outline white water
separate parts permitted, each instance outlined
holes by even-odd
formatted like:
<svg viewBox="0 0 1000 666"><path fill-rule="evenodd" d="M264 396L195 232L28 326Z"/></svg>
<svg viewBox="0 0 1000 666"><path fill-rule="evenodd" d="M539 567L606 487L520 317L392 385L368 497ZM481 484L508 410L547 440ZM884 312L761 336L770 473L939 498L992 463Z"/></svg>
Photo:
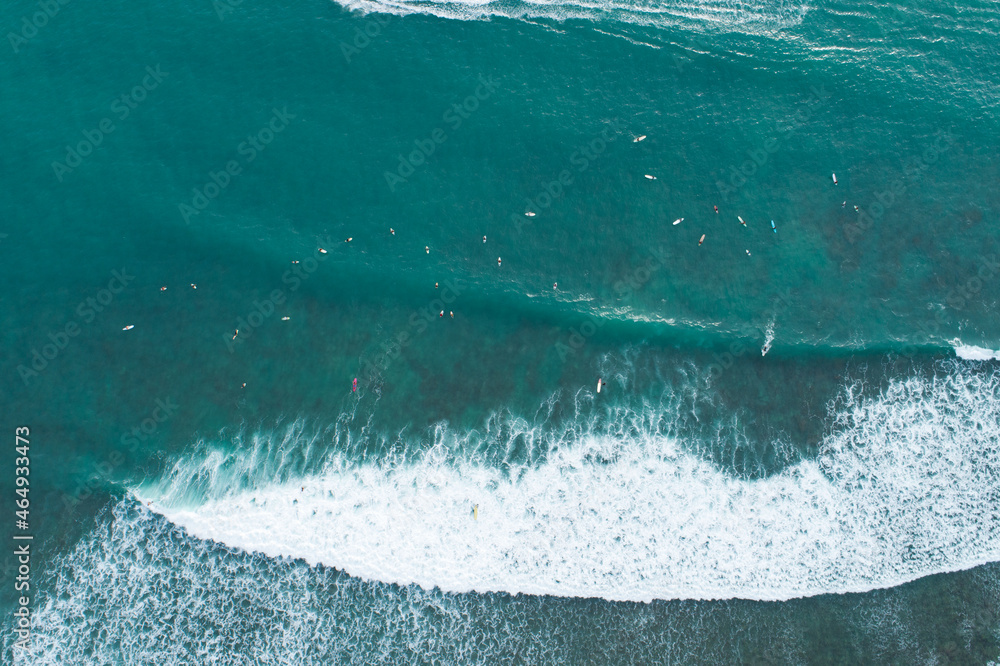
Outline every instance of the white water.
<svg viewBox="0 0 1000 666"><path fill-rule="evenodd" d="M630 600L740 598L770 600L889 587L932 573L960 570L1000 558L1000 523L995 511L1000 495L1000 382L995 375L975 374L956 363L949 376L893 382L877 399L860 399L848 390L818 459L799 464L771 478L753 481L731 477L665 438L644 434L631 437L583 436L571 446L553 450L544 462L505 475L498 469L436 454L394 467L336 461L321 474L249 490L236 490L196 505L170 499L168 488L184 487L184 479L212 474L213 461L182 464L165 484L138 489L136 495L195 536L247 550L335 566L361 578L460 592L473 590Z"/></svg>
<svg viewBox="0 0 1000 666"><path fill-rule="evenodd" d="M976 346L968 345L962 345L960 340L954 341L956 355L960 358L967 360L1000 360L1000 351L995 351Z"/></svg>
<svg viewBox="0 0 1000 666"><path fill-rule="evenodd" d="M415 13L429 14L444 18L466 20L481 20L497 17L521 19L588 20L609 20L632 25L662 27L677 25L700 27L712 26L717 29L756 33L769 33L799 25L809 6L801 1L787 0L641 0L632 3L627 0L580 0L561 2L542 0L519 0L515 2L490 2L483 0L336 0L347 9L403 15Z"/></svg>
<svg viewBox="0 0 1000 666"><path fill-rule="evenodd" d="M762 357L766 355L771 348L774 338L775 318L772 318L767 327L765 333L765 340L761 349Z"/></svg>

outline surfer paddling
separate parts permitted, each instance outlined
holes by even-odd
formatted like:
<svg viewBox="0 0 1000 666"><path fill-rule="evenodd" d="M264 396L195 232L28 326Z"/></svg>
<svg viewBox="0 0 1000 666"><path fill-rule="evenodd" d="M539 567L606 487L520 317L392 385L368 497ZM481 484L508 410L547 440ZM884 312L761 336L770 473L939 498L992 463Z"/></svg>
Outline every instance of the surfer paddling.
<svg viewBox="0 0 1000 666"><path fill-rule="evenodd" d="M839 184L838 183L837 178L835 173L832 174L832 179L835 185Z"/></svg>

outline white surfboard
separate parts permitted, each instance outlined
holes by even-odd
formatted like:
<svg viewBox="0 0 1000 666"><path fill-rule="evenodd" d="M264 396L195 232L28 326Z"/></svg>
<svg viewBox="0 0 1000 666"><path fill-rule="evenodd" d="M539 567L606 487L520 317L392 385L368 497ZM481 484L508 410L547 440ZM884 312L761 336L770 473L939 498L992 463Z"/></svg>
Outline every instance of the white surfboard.
<svg viewBox="0 0 1000 666"><path fill-rule="evenodd" d="M600 393L601 391L601 387L602 383L601 378L599 378L597 384L597 393Z"/></svg>
<svg viewBox="0 0 1000 666"><path fill-rule="evenodd" d="M681 223L684 219L685 218L680 218L676 220L672 223L675 226Z"/></svg>

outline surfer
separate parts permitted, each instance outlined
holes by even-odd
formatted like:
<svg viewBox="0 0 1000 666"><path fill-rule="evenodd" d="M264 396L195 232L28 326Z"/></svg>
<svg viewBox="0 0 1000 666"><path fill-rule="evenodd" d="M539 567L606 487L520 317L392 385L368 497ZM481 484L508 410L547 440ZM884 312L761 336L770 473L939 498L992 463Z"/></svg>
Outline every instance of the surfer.
<svg viewBox="0 0 1000 666"><path fill-rule="evenodd" d="M391 235L395 235L395 232L393 228L390 228L390 231Z"/></svg>
<svg viewBox="0 0 1000 666"><path fill-rule="evenodd" d="M425 246L425 253L429 254L429 246Z"/></svg>
<svg viewBox="0 0 1000 666"><path fill-rule="evenodd" d="M835 185L839 184L838 183L835 172L832 175L832 179Z"/></svg>
<svg viewBox="0 0 1000 666"><path fill-rule="evenodd" d="M646 137L646 135L642 135L635 137L633 140L633 142L639 142L643 141Z"/></svg>
<svg viewBox="0 0 1000 666"><path fill-rule="evenodd" d="M845 208L846 206L846 199L842 204L842 208Z"/></svg>
<svg viewBox="0 0 1000 666"><path fill-rule="evenodd" d="M439 287L439 283L437 282L435 282L435 289L438 289Z"/></svg>
<svg viewBox="0 0 1000 666"><path fill-rule="evenodd" d="M197 285L193 283L190 284L190 285L192 289L197 289Z"/></svg>
<svg viewBox="0 0 1000 666"><path fill-rule="evenodd" d="M716 213L717 214L719 213L718 206L716 205L714 205L714 210Z"/></svg>
<svg viewBox="0 0 1000 666"><path fill-rule="evenodd" d="M439 317L443 318L444 312L442 309L439 314Z"/></svg>
<svg viewBox="0 0 1000 666"><path fill-rule="evenodd" d="M498 258L498 266L501 266L502 264L502 260L499 256Z"/></svg>
<svg viewBox="0 0 1000 666"><path fill-rule="evenodd" d="M749 250L747 249L746 251L745 249L747 256L752 256Z"/></svg>
<svg viewBox="0 0 1000 666"><path fill-rule="evenodd" d="M350 237L346 239L345 242L350 242L354 239L351 237Z"/></svg>
<svg viewBox="0 0 1000 666"><path fill-rule="evenodd" d="M553 285L553 290L557 290L558 288L557 282L554 282Z"/></svg>
<svg viewBox="0 0 1000 666"><path fill-rule="evenodd" d="M327 254L327 251L323 248L322 247L317 250L322 254Z"/></svg>
<svg viewBox="0 0 1000 666"><path fill-rule="evenodd" d="M357 378L354 378L353 381L352 388L352 392L356 392L357 390L358 385L357 381L358 382Z"/></svg>
<svg viewBox="0 0 1000 666"><path fill-rule="evenodd" d="M162 286L160 289L161 292L167 290L167 288L166 286Z"/></svg>
<svg viewBox="0 0 1000 666"><path fill-rule="evenodd" d="M771 222L772 229L775 234L776 232L776 228L773 219L769 222Z"/></svg>
<svg viewBox="0 0 1000 666"><path fill-rule="evenodd" d="M484 245L487 241L487 238L484 234L483 239L483 240Z"/></svg>
<svg viewBox="0 0 1000 666"><path fill-rule="evenodd" d="M453 311L449 311L449 314L452 319L454 318L454 314Z"/></svg>
<svg viewBox="0 0 1000 666"><path fill-rule="evenodd" d="M681 223L684 219L683 217L674 221L672 224L675 226Z"/></svg>
<svg viewBox="0 0 1000 666"><path fill-rule="evenodd" d="M700 247L704 241L706 236L707 235L703 234L700 239L698 243L699 248Z"/></svg>
<svg viewBox="0 0 1000 666"><path fill-rule="evenodd" d="M647 179L652 180L656 180L656 177L652 175L646 174L643 176Z"/></svg>
<svg viewBox="0 0 1000 666"><path fill-rule="evenodd" d="M738 219L741 224L745 227L747 226L745 222L741 216L738 216Z"/></svg>
<svg viewBox="0 0 1000 666"><path fill-rule="evenodd" d="M235 340L238 335L238 329L235 329L234 334L232 337L232 340Z"/></svg>

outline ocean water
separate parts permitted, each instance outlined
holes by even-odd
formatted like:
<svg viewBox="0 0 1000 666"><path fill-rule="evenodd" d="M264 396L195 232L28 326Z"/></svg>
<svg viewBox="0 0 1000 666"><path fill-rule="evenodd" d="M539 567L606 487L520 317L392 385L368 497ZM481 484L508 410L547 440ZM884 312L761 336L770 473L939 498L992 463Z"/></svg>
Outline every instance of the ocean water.
<svg viewBox="0 0 1000 666"><path fill-rule="evenodd" d="M318 1L283 7L254 0L98 4L14 1L0 9L4 30L0 223L0 412L11 449L0 483L10 511L5 538L30 534L31 650L16 648L17 557L0 561L4 664L312 664L989 663L1000 659L1000 159L1000 8L989 2L870 3L706 0L621 2ZM15 427L30 428L30 528L15 524Z"/></svg>

